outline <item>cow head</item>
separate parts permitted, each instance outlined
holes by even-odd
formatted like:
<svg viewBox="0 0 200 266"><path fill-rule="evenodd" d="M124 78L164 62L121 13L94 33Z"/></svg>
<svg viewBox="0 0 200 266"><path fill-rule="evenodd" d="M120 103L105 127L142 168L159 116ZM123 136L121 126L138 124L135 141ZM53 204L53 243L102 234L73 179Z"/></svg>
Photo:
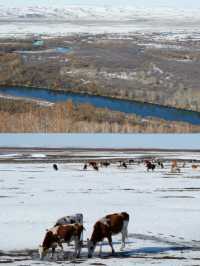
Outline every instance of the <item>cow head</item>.
<svg viewBox="0 0 200 266"><path fill-rule="evenodd" d="M92 258L92 256L93 256L96 245L92 240L87 239L88 254L88 258Z"/></svg>
<svg viewBox="0 0 200 266"><path fill-rule="evenodd" d="M46 247L42 247L44 246L40 245L38 250L39 254L41 260L46 256L48 252L48 248Z"/></svg>

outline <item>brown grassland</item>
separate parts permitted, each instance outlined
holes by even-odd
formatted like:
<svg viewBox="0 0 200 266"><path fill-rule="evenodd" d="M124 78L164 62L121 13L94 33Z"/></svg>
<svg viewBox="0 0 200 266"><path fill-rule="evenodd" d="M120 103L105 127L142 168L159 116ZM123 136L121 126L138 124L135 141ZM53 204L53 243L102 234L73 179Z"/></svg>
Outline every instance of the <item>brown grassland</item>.
<svg viewBox="0 0 200 266"><path fill-rule="evenodd" d="M70 101L62 103L53 104L49 106L45 106L38 102L38 103L21 100L4 99L0 99L0 133L6 132L17 133L23 132L50 133L90 133L134 133L146 132L151 133L160 133L164 132L168 133L191 132L195 133L200 131L200 126L195 126L187 123L167 121L153 118L144 118L134 115L127 115L123 113L112 111L105 109L96 108L88 104L75 105Z"/></svg>

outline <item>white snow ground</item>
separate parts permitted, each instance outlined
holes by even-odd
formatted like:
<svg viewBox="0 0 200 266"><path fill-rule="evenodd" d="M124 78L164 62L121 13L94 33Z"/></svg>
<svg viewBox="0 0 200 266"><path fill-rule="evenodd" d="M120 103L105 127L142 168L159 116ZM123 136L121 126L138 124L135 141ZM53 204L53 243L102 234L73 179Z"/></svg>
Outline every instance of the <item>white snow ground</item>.
<svg viewBox="0 0 200 266"><path fill-rule="evenodd" d="M170 174L170 165L165 165L164 169L158 169L154 172L147 173L143 165L131 165L126 169L118 168L116 163L107 168L100 168L99 173L91 169L87 171L82 170L83 164L76 163L59 165L59 171L54 171L51 164L20 164L6 163L0 165L0 207L1 211L0 228L0 249L4 255L0 256L0 264L13 265L49 265L49 261L45 262L40 262L37 257L33 260L29 257L15 257L11 251L36 250L44 236L45 230L53 225L58 218L68 214L79 212L84 213L84 225L87 230L84 235L84 240L91 235L92 227L96 220L109 213L126 211L130 214L129 233L128 243L124 253L119 253L117 257L109 257L109 246L105 242L103 258L99 258L97 254L92 260L87 259L86 248L83 248L82 261L83 265L149 265L155 263L159 265L190 265L194 262L199 260L200 233L199 229L200 219L200 170L191 170L191 164L186 162L186 167L181 169L181 174ZM118 241L121 236L114 236L115 248L118 252L120 247ZM50 265L57 265L56 260ZM184 247L191 247L185 251ZM6 256L5 252L13 256ZM177 152L177 158L181 157ZM23 260L17 263L17 259Z"/></svg>
<svg viewBox="0 0 200 266"><path fill-rule="evenodd" d="M159 8L152 9L148 8L124 7L117 8L109 7L98 7L76 6L67 6L62 8L40 7L39 6L19 8L7 8L0 5L0 37L12 36L15 37L23 37L28 35L37 34L52 36L63 36L76 33L91 33L95 34L100 33L127 33L139 31L142 32L169 32L165 36L165 38L173 38L172 33L176 33L176 38L182 36L191 37L191 31L195 38L198 32L198 40L199 38L199 32L200 14L199 9L181 9Z"/></svg>

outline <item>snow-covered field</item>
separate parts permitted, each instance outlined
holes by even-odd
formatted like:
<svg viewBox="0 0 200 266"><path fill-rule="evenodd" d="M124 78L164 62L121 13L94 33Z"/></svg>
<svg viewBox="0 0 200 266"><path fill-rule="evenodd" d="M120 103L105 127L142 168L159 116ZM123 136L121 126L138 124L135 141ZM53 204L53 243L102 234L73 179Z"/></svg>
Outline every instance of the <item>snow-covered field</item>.
<svg viewBox="0 0 200 266"><path fill-rule="evenodd" d="M152 264L165 265L198 265L199 260L200 234L199 228L200 220L200 169L192 170L191 163L187 162L185 168L181 168L181 174L170 173L170 163L165 163L165 169L156 168L155 172L147 172L143 164L128 165L128 169L119 168L117 163L105 168L101 168L98 172L91 169L84 171L81 163L59 164L59 171L53 171L52 164L44 163L25 164L5 163L0 164L0 207L1 211L0 228L0 264L13 265L54 265L67 263L89 265L148 265ZM110 251L106 241L103 250L103 257L99 258L96 252L94 259L87 259L87 252L86 247L83 248L81 260L68 259L64 263L59 253L56 261L40 261L36 251L44 236L45 230L53 225L57 219L65 215L80 212L84 213L84 225L86 229L84 240L91 235L92 227L96 220L107 214L126 210L130 214L129 233L128 242L124 252L117 252L115 257L110 256ZM120 235L113 237L116 251L120 248ZM66 252L73 248L65 246ZM177 153L177 159L182 156Z"/></svg>
<svg viewBox="0 0 200 266"><path fill-rule="evenodd" d="M3 6L0 6L0 37L12 36L21 37L33 34L38 34L52 36L63 36L74 33L91 33L95 34L100 33L129 33L138 31L143 32L168 32L169 38L172 38L171 34L172 32L179 36L181 35L187 36L194 35L199 37L199 27L200 17L199 9L183 9L161 8L156 8L152 9L148 8L126 7L100 7L78 6L67 6L62 8L42 7L37 6L20 8L7 8Z"/></svg>

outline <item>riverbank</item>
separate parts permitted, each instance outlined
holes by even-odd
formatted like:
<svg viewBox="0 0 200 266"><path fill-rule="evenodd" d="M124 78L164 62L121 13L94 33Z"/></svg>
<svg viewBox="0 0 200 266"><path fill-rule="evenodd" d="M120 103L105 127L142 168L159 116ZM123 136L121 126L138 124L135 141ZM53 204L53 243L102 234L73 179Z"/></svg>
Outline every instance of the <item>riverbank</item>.
<svg viewBox="0 0 200 266"><path fill-rule="evenodd" d="M137 115L126 114L101 108L95 108L94 106L87 104L80 104L74 105L72 101L68 101L63 103L58 103L48 106L44 106L34 103L34 101L30 102L21 100L3 99L0 98L0 117L1 121L0 128L0 133L33 133L31 132L40 133L142 133L196 133L200 132L200 126L182 122L161 120L149 117L145 118Z"/></svg>
<svg viewBox="0 0 200 266"><path fill-rule="evenodd" d="M176 108L162 106L157 104L152 104L144 102L134 101L122 99L117 99L113 97L98 96L86 93L76 93L63 90L56 90L45 88L25 87L15 86L10 87L0 87L0 98L2 94L3 95L12 97L14 95L13 100L20 99L25 99L27 102L29 99L37 104L42 104L43 100L45 105L50 105L54 103L60 103L69 101L73 101L73 105L88 104L92 105L96 108L101 108L108 109L108 111L113 111L140 116L144 118L150 117L154 119L161 119L171 121L186 122L195 125L200 125L200 113Z"/></svg>

